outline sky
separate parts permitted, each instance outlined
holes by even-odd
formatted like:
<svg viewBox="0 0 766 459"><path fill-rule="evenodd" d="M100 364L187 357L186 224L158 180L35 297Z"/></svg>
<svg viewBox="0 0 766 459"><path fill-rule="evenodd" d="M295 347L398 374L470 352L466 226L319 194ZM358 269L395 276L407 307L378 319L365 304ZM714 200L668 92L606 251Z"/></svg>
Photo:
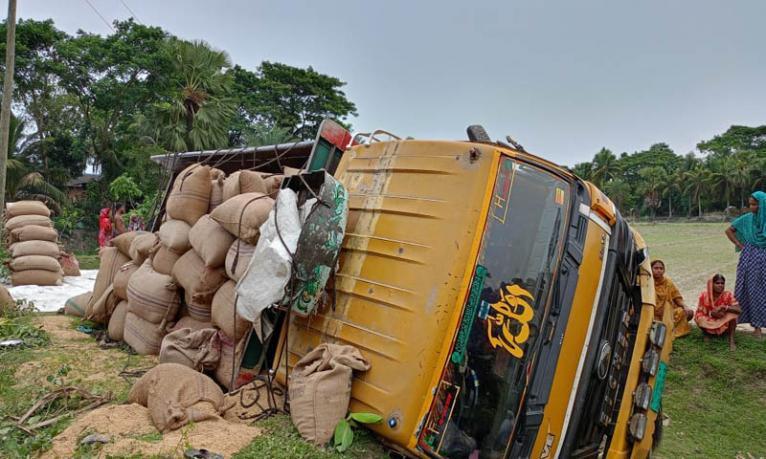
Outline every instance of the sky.
<svg viewBox="0 0 766 459"><path fill-rule="evenodd" d="M363 132L378 129L422 139L464 139L466 125L482 124L494 140L510 135L528 150L566 166L590 159L603 146L617 153L638 151L663 141L681 155L694 150L697 143L724 132L731 125L766 125L766 0L669 0L487 1L345 0L216 1L180 0L19 0L19 18L53 19L58 28L74 34L78 29L108 35L111 21L133 16L142 24L160 26L178 37L203 40L229 53L233 62L254 71L264 59L313 69L345 80L344 92L357 106L359 116L350 120L355 130ZM6 1L0 2L1 14L8 10Z"/></svg>

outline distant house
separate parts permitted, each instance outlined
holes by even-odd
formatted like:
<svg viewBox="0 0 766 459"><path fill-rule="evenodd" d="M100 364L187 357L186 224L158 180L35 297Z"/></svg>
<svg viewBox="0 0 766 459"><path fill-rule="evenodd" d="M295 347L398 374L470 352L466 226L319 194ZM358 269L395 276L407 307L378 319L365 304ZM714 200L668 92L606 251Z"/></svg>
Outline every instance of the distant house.
<svg viewBox="0 0 766 459"><path fill-rule="evenodd" d="M81 176L71 180L65 184L68 198L73 201L77 201L85 196L87 184L100 179L100 174L90 174L86 173Z"/></svg>

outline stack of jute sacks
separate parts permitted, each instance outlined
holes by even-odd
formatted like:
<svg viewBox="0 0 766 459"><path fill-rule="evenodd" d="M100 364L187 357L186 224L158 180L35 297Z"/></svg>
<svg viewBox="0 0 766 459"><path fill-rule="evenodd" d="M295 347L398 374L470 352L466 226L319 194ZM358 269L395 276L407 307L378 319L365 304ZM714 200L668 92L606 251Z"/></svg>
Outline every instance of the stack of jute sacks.
<svg viewBox="0 0 766 459"><path fill-rule="evenodd" d="M230 389L234 368L243 351L247 334L253 325L235 313L236 283L249 266L259 235L259 228L267 219L283 177L246 170L236 172L227 177L221 170L194 163L177 176L167 201L164 220L157 233L127 233L112 240L113 246L102 250L100 268L88 310L88 318L108 325L108 335L114 340L123 340L140 354L160 354L161 349L183 347L199 339L189 335L201 331L207 339L206 346L216 347L216 360L210 363L209 355L205 365L184 363L198 370L209 369L218 382Z"/></svg>
<svg viewBox="0 0 766 459"><path fill-rule="evenodd" d="M60 250L57 242L58 236L50 218L50 211L46 205L39 201L19 201L6 204L6 218L5 229L9 242L11 281L13 285L57 285L62 283L63 272L59 260Z"/></svg>

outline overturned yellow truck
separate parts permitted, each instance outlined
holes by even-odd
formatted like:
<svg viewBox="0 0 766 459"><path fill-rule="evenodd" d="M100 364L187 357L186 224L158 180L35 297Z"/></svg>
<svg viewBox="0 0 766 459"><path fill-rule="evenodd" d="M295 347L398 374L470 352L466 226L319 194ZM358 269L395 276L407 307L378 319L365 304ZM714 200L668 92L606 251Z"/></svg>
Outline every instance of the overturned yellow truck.
<svg viewBox="0 0 766 459"><path fill-rule="evenodd" d="M375 134L346 150L334 173L350 193L348 223L337 272L330 287L334 301L327 301L310 318L292 317L282 329L282 342L273 364L282 373L321 341L356 345L372 364L370 370L353 378L351 411L380 413L384 421L371 427L389 446L408 456L435 458L547 458L570 457L644 458L655 448L661 429L661 397L672 340L670 320L654 320L654 292L646 245L599 189L559 166L507 144L490 141L481 128L470 127L468 141L377 140Z"/></svg>

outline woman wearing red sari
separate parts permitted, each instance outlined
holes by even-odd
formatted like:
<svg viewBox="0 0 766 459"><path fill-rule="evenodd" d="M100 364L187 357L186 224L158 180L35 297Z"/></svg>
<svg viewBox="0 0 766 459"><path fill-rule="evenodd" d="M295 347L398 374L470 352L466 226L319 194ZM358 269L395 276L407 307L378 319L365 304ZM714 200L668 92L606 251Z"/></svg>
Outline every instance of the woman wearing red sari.
<svg viewBox="0 0 766 459"><path fill-rule="evenodd" d="M98 240L100 248L109 245L110 241L111 241L113 229L112 228L112 223L110 217L110 208L102 208L100 212L99 219L99 229Z"/></svg>
<svg viewBox="0 0 766 459"><path fill-rule="evenodd" d="M737 320L741 311L737 300L731 292L725 290L725 279L723 275L717 273L712 279L708 280L706 291L702 292L698 301L698 307L695 314L695 321L703 332L705 340L709 340L709 335L718 336L728 333L729 346L732 351L736 349L734 339Z"/></svg>

